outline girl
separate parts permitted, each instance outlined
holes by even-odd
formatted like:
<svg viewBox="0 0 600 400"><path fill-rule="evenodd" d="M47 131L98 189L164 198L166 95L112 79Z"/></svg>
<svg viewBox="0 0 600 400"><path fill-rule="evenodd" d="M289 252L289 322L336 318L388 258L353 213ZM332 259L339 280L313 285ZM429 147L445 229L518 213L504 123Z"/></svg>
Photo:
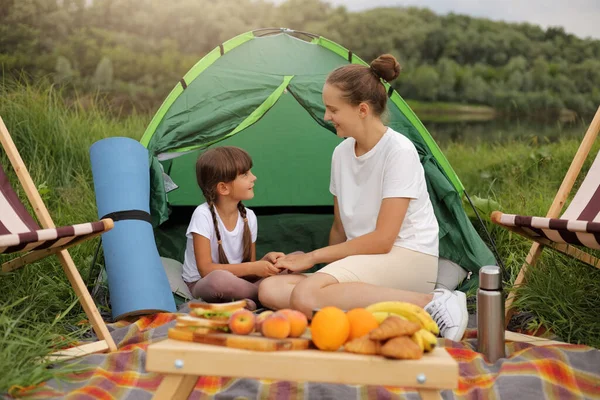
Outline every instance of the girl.
<svg viewBox="0 0 600 400"><path fill-rule="evenodd" d="M326 267L308 277L298 273L267 278L260 286L259 298L263 305L277 309L291 307L301 311L310 317L314 309L331 305L347 310L389 300L407 301L425 308L438 323L442 336L456 340L461 340L468 321L465 295L461 292L453 292L443 289L434 290L438 266L438 226L427 190L424 172L416 148L409 139L386 126L382 120L387 101L387 94L381 79L391 81L399 75L400 67L392 55L382 55L372 62L370 66L347 65L334 70L327 78L323 90L323 101L326 109L324 119L333 123L338 135L346 139L335 148L332 159L330 190L334 197L334 220L329 239L329 246L309 253L279 257L274 266L300 272L318 263L329 263Z"/></svg>
<svg viewBox="0 0 600 400"><path fill-rule="evenodd" d="M207 302L225 302L243 299L247 300L248 308L255 310L258 297L258 284L262 278L277 274L281 270L273 265L283 253L273 252L266 254L260 261L256 261L257 218L251 210L244 207L241 201L253 199L254 195L253 187L257 178L251 173L252 161L248 153L238 147L218 147L207 150L199 157L196 164L197 181L206 201L195 209L186 233L187 239L182 276L194 298L200 298Z"/></svg>

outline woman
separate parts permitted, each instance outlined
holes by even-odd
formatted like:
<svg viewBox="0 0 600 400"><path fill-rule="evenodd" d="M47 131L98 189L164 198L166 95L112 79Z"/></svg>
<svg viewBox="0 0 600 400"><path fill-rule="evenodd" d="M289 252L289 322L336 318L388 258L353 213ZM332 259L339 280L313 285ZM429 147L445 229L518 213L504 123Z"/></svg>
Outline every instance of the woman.
<svg viewBox="0 0 600 400"><path fill-rule="evenodd" d="M332 305L347 310L381 301L395 300L410 302L425 308L437 322L443 337L460 340L466 328L468 318L465 293L435 288L438 266L438 226L427 190L424 172L415 147L410 140L385 125L381 118L386 109L387 94L381 79L391 81L399 75L400 67L394 57L386 54L373 61L369 67L358 65L347 65L334 70L328 77L323 89L323 99L326 110L324 120L333 122L337 135L346 139L335 148L332 159L330 190L334 197L334 220L329 239L329 246L304 254L286 256L278 259L274 266L287 269L296 273L269 277L259 286L259 300L265 306L276 309L291 307L301 311L310 318L314 309ZM329 264L317 273L307 276L300 273L319 263Z"/></svg>

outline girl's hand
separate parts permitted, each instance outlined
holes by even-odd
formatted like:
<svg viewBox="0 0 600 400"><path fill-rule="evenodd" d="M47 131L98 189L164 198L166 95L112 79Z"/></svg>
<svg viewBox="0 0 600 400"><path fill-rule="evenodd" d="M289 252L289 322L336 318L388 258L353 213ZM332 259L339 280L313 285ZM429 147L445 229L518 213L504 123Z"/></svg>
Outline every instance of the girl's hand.
<svg viewBox="0 0 600 400"><path fill-rule="evenodd" d="M280 270L280 269L274 266L271 262L264 260L259 260L261 261L256 261L255 271L255 275L256 275L262 278L271 276L279 274Z"/></svg>
<svg viewBox="0 0 600 400"><path fill-rule="evenodd" d="M285 254L281 252L270 252L265 255L264 255L262 259L271 263L274 264L276 263L278 259L285 256Z"/></svg>
<svg viewBox="0 0 600 400"><path fill-rule="evenodd" d="M304 253L302 254L294 254L286 256L279 258L275 264L275 267L281 269L287 269L294 272L304 271L314 266L315 264L312 253Z"/></svg>

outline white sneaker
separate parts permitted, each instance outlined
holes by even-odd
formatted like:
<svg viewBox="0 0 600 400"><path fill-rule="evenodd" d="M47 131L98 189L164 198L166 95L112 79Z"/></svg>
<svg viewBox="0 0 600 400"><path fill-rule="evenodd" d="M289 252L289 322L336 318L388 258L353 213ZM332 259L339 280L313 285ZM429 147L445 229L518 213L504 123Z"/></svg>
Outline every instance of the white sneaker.
<svg viewBox="0 0 600 400"><path fill-rule="evenodd" d="M440 330L440 335L445 338L456 341L460 341L464 335L468 322L468 314L466 300L466 295L460 291L451 292L445 288L434 289L432 301L423 308L430 314L437 324Z"/></svg>

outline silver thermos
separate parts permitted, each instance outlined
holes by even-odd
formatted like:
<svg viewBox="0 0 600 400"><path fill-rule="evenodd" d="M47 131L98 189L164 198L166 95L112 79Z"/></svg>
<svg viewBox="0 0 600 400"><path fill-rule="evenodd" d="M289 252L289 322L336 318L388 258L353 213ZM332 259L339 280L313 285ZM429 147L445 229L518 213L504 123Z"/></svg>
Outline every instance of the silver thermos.
<svg viewBox="0 0 600 400"><path fill-rule="evenodd" d="M477 321L478 339L477 346L478 352L482 353L489 362L495 362L497 359L505 357L505 328L504 324L505 318L505 301L502 288L502 278L499 266L483 266L479 272L479 288L477 294Z"/></svg>

